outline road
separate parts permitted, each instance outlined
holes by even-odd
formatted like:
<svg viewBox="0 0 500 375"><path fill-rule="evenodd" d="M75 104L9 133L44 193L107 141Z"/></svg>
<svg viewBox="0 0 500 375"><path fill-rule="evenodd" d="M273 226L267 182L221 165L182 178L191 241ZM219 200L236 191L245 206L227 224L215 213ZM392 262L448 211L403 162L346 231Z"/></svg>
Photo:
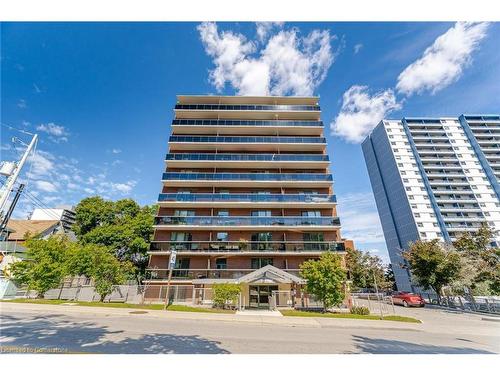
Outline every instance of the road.
<svg viewBox="0 0 500 375"><path fill-rule="evenodd" d="M278 317L269 318L247 317L219 314L177 313L158 311L138 312L137 310L6 303L0 303L1 319L0 343L3 352L24 351L86 353L270 353L286 354L291 353L401 353L408 354L421 353L436 354L440 353L475 354L500 353L500 321L483 321L479 316L468 314L458 314L428 309L411 309L407 315L419 315L424 324L320 318L300 318Z"/></svg>

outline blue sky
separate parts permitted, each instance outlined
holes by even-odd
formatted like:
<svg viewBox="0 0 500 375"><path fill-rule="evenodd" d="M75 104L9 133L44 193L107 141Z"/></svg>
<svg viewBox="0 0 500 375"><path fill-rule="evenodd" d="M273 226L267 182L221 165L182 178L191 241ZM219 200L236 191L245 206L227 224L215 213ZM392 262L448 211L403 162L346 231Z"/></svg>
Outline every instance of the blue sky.
<svg viewBox="0 0 500 375"><path fill-rule="evenodd" d="M386 250L359 141L383 116L396 119L406 116L457 116L463 113L498 113L500 109L500 54L497 43L500 36L500 24L456 26L452 23L291 23L255 27L256 23L218 23L202 30L197 23L172 23L1 23L1 123L41 135L35 163L31 172L28 191L47 205L75 204L85 196L99 194L111 199L131 197L143 204L152 204L158 196L176 94L244 93L245 82L268 83L271 93L297 94L305 91L319 96L332 165L344 234L353 238L360 248L374 251L387 260ZM15 159L20 152L11 146L10 138L14 135L26 140L28 136L1 126L1 160ZM13 215L24 218L33 207L29 199L23 199ZM281 36L296 37L281 50L273 44ZM272 51L295 52L297 63ZM224 55L233 48L241 55L236 62ZM260 74L260 67L270 68L268 82ZM301 79L295 84L289 78L294 74ZM280 88L280 82L292 85ZM211 74L218 65L222 69Z"/></svg>

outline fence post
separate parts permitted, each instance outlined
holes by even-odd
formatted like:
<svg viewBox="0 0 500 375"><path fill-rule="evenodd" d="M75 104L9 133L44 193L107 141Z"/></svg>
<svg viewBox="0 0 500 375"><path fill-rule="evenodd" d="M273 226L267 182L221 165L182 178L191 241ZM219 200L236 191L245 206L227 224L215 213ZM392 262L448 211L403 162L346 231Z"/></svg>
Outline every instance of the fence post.
<svg viewBox="0 0 500 375"><path fill-rule="evenodd" d="M491 313L491 310L489 302L487 298L485 298L486 305L489 313L490 311Z"/></svg>

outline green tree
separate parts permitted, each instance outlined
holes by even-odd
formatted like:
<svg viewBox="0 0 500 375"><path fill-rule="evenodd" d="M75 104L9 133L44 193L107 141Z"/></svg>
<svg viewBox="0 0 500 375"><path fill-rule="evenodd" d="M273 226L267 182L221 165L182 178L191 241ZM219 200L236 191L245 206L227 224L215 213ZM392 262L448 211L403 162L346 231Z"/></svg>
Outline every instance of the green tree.
<svg viewBox="0 0 500 375"><path fill-rule="evenodd" d="M141 208L137 203L130 199L123 199L115 202L103 200L100 196L83 199L76 207L76 222L74 227L80 243L84 244L94 244L106 246L114 251L115 255L119 260L132 262L136 267L136 278L140 282L144 274L148 259L147 252L152 238L154 217L157 210L157 206L145 206Z"/></svg>
<svg viewBox="0 0 500 375"><path fill-rule="evenodd" d="M385 280L391 290L397 290L397 284L396 286L395 276L393 271L392 264L389 263L384 274Z"/></svg>
<svg viewBox="0 0 500 375"><path fill-rule="evenodd" d="M461 258L457 251L451 247L442 245L437 238L431 241L417 241L411 245L407 251L403 252L403 255L409 262L412 274L415 278L417 283L425 289L431 288L435 291L439 298L442 288L451 284L460 278L462 265Z"/></svg>
<svg viewBox="0 0 500 375"><path fill-rule="evenodd" d="M213 288L213 304L217 307L226 308L228 304L235 304L239 295L241 291L241 286L238 284L220 283L222 284L214 284L212 290Z"/></svg>
<svg viewBox="0 0 500 375"><path fill-rule="evenodd" d="M25 261L20 261L13 264L10 269L11 274L14 281L21 285L25 286L30 290L34 290L38 292L39 297L43 298L45 293L50 289L57 288L63 280L68 274L66 266L65 267L68 252L71 245L67 238L64 236L55 235L46 240L34 237L26 240L27 258Z"/></svg>
<svg viewBox="0 0 500 375"><path fill-rule="evenodd" d="M94 283L95 290L100 296L100 301L103 302L106 296L110 294L113 290L115 285L123 284L129 278L133 275L133 266L129 261L120 262L109 249L103 246L93 245L93 265L89 271ZM90 249L91 247L86 248Z"/></svg>
<svg viewBox="0 0 500 375"><path fill-rule="evenodd" d="M113 222L114 214L114 206L113 202L104 200L104 199L98 196L90 197L81 200L75 208L75 223L73 227L75 234L79 235L83 235L95 228L99 226L108 225Z"/></svg>
<svg viewBox="0 0 500 375"><path fill-rule="evenodd" d="M392 284L386 280L385 274L386 270L381 260L378 256L363 252L362 251L348 248L346 251L346 265L350 281L352 282L352 287L355 289L375 289L375 281L376 279L378 289L387 289L391 288Z"/></svg>
<svg viewBox="0 0 500 375"><path fill-rule="evenodd" d="M463 258L463 267L462 278L458 284L463 287L464 286L468 287L475 294L489 294L498 295L500 292L500 248L491 245L495 235L494 231L485 224L476 232L465 232L452 244Z"/></svg>
<svg viewBox="0 0 500 375"><path fill-rule="evenodd" d="M328 251L322 254L320 260L309 260L301 264L300 269L300 274L302 278L306 279L306 291L314 295L323 302L325 311L333 306L337 306L341 304L345 297L345 292L344 288L346 280L346 272L342 265L342 259L340 255Z"/></svg>

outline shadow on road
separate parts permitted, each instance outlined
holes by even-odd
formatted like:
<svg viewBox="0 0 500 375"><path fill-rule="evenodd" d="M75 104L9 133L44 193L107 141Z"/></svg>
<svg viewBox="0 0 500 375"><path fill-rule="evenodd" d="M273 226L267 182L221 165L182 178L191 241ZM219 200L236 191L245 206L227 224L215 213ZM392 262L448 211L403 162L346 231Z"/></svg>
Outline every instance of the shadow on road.
<svg viewBox="0 0 500 375"><path fill-rule="evenodd" d="M58 349L58 352L75 352L125 354L169 353L174 354L207 354L230 353L226 350L219 347L220 342L208 340L195 335L178 335L168 334L140 335L136 338L122 337L123 330L111 331L106 327L87 322L75 322L64 320L64 315L53 314L27 319L20 319L13 316L4 314L1 319L0 330L0 343L3 352L8 352L9 348L26 348L39 350Z"/></svg>
<svg viewBox="0 0 500 375"><path fill-rule="evenodd" d="M457 347L441 346L417 344L397 340L377 339L361 336L353 335L354 344L362 353L385 354L494 354L493 352L463 347Z"/></svg>

